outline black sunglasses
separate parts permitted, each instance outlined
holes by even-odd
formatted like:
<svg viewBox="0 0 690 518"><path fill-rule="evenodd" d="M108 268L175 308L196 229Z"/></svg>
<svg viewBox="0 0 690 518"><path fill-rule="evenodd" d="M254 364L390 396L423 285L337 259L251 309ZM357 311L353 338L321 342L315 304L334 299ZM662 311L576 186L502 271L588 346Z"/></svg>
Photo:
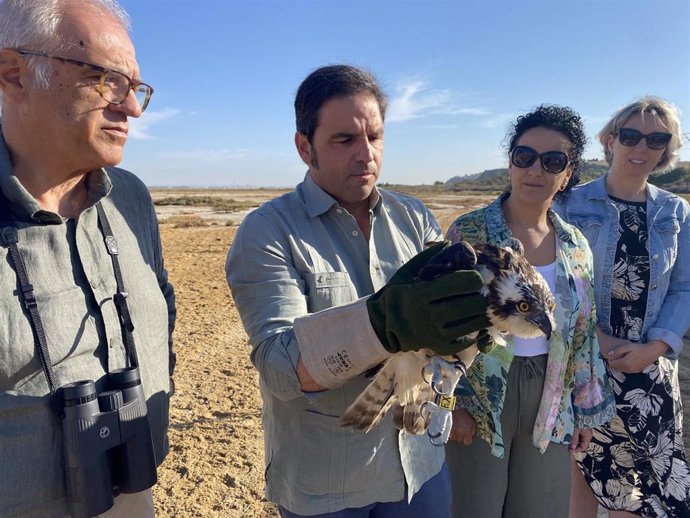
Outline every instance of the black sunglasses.
<svg viewBox="0 0 690 518"><path fill-rule="evenodd" d="M643 134L638 130L631 128L620 128L616 133L621 144L625 146L633 147L637 145L643 137L645 138L647 147L653 150L662 150L668 145L672 137L671 133L660 132L656 132L648 134Z"/></svg>
<svg viewBox="0 0 690 518"><path fill-rule="evenodd" d="M517 146L511 150L510 156L512 164L519 168L530 168L539 158L542 168L546 171L553 174L557 174L563 172L569 164L569 160L566 153L559 151L548 151L540 154L532 148L527 146Z"/></svg>

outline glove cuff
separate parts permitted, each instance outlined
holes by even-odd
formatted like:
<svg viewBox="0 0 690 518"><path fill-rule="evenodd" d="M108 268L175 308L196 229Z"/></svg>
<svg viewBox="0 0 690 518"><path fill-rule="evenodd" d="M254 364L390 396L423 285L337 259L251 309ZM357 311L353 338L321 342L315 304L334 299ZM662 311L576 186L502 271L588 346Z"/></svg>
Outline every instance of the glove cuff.
<svg viewBox="0 0 690 518"><path fill-rule="evenodd" d="M352 303L332 308L297 318L294 322L294 330L303 363L309 373L320 386L327 388L336 388L370 368L392 356L382 345L371 325L367 308L367 297Z"/></svg>

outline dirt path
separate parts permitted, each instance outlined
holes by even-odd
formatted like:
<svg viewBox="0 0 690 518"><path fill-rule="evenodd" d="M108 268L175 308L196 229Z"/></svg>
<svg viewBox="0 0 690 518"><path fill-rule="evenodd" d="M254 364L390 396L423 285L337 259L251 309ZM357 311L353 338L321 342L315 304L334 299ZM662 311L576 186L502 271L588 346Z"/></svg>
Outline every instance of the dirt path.
<svg viewBox="0 0 690 518"><path fill-rule="evenodd" d="M227 249L233 239L235 228L223 225L175 228L172 224L161 225L166 263L176 290L178 307L178 320L175 338L178 360L176 375L176 393L172 401L170 438L171 452L159 472L159 482L154 491L158 518L217 517L265 518L277 516L274 506L264 501L263 446L260 414L261 402L258 389L258 375L249 360L245 334L225 281L224 265ZM681 362L681 387L686 402L690 391L690 345ZM453 218L444 199L435 210L445 227ZM686 408L685 414L686 446L690 411Z"/></svg>

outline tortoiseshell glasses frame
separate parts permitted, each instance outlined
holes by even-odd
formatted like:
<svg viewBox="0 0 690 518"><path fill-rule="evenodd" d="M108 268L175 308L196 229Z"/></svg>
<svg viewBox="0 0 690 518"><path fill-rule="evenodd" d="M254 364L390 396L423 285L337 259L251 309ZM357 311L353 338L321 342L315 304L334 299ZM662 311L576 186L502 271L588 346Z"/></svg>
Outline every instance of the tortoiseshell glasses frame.
<svg viewBox="0 0 690 518"><path fill-rule="evenodd" d="M118 105L124 102L130 90L134 92L135 96L143 113L146 109L154 90L149 84L140 81L134 80L121 72L94 64L70 58L52 55L44 52L22 49L15 50L22 55L43 57L56 60L77 66L88 68L100 73L100 77L98 91L101 97L109 103Z"/></svg>

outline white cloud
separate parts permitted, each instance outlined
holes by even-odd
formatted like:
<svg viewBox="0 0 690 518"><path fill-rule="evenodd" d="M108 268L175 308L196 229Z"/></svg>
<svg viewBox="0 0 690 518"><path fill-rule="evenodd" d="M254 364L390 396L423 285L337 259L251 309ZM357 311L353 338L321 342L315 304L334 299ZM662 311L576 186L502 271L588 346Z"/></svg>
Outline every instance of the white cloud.
<svg viewBox="0 0 690 518"><path fill-rule="evenodd" d="M454 93L447 89L431 89L427 82L419 79L409 79L398 84L396 88L396 95L391 99L387 118L388 122L402 122L434 115L440 115L455 116L460 115L483 116L490 115L489 111L483 108L459 106Z"/></svg>
<svg viewBox="0 0 690 518"><path fill-rule="evenodd" d="M484 118L481 123L484 128L492 129L496 129L507 130L511 122L515 121L517 117L517 113L498 113L488 117Z"/></svg>
<svg viewBox="0 0 690 518"><path fill-rule="evenodd" d="M198 161L209 162L222 162L230 160L236 160L244 158L250 150L247 149L210 149L206 150L174 151L159 153L160 158L168 160L184 161L186 160L198 162Z"/></svg>
<svg viewBox="0 0 690 518"><path fill-rule="evenodd" d="M150 133L150 128L162 121L172 119L182 113L181 110L170 108L159 111L147 111L138 118L129 118L129 136L134 139L141 140L145 140L154 138Z"/></svg>

